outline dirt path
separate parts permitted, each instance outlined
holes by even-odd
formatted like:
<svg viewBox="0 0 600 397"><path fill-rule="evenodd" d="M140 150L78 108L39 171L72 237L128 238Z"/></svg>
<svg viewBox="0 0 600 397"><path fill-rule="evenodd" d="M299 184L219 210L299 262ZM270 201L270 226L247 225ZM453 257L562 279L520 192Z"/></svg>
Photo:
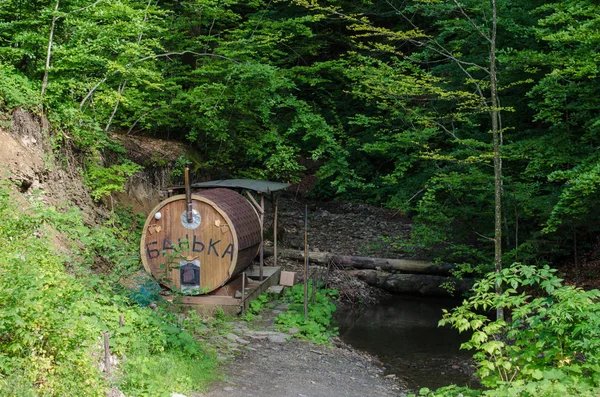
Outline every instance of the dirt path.
<svg viewBox="0 0 600 397"><path fill-rule="evenodd" d="M387 379L382 378L382 371L357 353L338 348L331 348L312 345L306 342L292 341L282 344L256 344L253 351L246 351L227 368L227 379L220 384L216 385L214 390L206 395L212 397L245 397L249 396L272 397L321 397L344 396L353 397L376 396L399 396L404 394Z"/></svg>
<svg viewBox="0 0 600 397"><path fill-rule="evenodd" d="M232 331L225 337L233 344L232 350L238 350L235 359L224 364L225 380L213 385L212 391L202 396L209 397L324 397L405 396L405 389L392 377L384 377L384 370L376 359L352 349L336 341L337 346L319 346L309 342L287 337L279 332L270 324L279 310L270 311L260 322L249 325L242 321L234 323Z"/></svg>

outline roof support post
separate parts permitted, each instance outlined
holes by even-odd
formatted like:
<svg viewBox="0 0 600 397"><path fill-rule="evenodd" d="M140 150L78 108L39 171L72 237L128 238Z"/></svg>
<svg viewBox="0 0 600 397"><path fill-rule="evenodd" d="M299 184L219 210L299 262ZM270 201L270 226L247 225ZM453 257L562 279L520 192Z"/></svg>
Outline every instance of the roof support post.
<svg viewBox="0 0 600 397"><path fill-rule="evenodd" d="M261 233L260 254L260 272L259 281L263 282L263 277L264 255L264 194L260 193L260 207L261 209L259 218L260 220Z"/></svg>

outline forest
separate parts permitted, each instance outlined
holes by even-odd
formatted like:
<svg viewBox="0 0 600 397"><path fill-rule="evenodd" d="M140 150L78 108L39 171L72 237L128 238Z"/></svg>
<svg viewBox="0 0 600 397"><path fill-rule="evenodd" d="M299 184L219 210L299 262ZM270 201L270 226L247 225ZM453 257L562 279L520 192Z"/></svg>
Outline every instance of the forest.
<svg viewBox="0 0 600 397"><path fill-rule="evenodd" d="M492 262L494 240L501 241L503 260L537 263L580 262L594 249L599 228L594 223L600 209L596 194L599 181L598 146L598 6L593 2L576 0L553 3L538 1L384 1L380 2L250 1L6 1L0 5L0 87L3 108L42 107L52 123L54 146L71 145L85 155L85 177L97 199L121 188L126 178L142 166L119 156L122 151L113 134L138 134L183 141L191 151L180 163L191 165L197 179L241 177L297 182L308 175L319 177L313 194L320 199L339 198L377 203L415 218L411 242L397 242L405 249L422 250L443 261L476 265ZM107 150L117 155L110 165L105 160ZM495 201L503 207L495 214Z"/></svg>
<svg viewBox="0 0 600 397"><path fill-rule="evenodd" d="M98 202L123 189L128 178L143 168L163 165L163 159L140 165L126 158L118 135L140 135L181 142L189 149L175 166L190 166L194 179L251 178L297 183L314 176L317 181L310 194L317 199L367 202L413 219L410 241L392 240L397 249L440 262L461 264L466 272L483 274L515 262L538 266L566 267L579 282L599 275L581 270L586 263L598 260L600 163L600 5L590 0L541 1L537 0L386 0L382 1L312 0L0 0L0 112L6 114L19 107L47 117L52 148L59 158L64 147L78 154L85 183Z"/></svg>

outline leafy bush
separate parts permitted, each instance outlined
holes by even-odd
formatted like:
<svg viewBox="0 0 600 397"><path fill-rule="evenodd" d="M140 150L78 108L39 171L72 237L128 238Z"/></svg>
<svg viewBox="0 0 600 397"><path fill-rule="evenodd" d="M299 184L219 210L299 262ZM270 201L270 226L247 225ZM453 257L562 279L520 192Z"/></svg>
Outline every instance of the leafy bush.
<svg viewBox="0 0 600 397"><path fill-rule="evenodd" d="M54 252L48 240L37 236L44 231L40 217L17 212L7 191L3 188L0 192L0 240L4 249L0 253L0 353L0 381L15 373L21 373L21 387L43 395L79 395L100 396L103 382L93 358L98 348L97 337L102 334L97 319L84 309L92 294L83 284L64 272L64 258Z"/></svg>
<svg viewBox="0 0 600 397"><path fill-rule="evenodd" d="M112 353L120 357L121 364L116 373L121 388L128 394L153 396L164 395L166 391L186 392L201 389L208 378L214 377L215 361L186 329L194 331L197 327L181 321L172 313L162 310L157 312L130 304L128 297L114 293L106 281L85 268L82 264L89 264L93 255L79 237L90 238L94 233L85 226L76 211L66 211L41 205L37 200L34 205L17 207L6 186L0 186L0 243L4 248L0 253L0 363L0 395L63 396L71 395L102 396L108 385L100 372L99 364L102 353L101 335L105 332L109 333ZM68 253L59 253L52 244L51 235L64 230L64 236L73 239ZM124 327L119 324L121 315L124 319ZM175 377L173 371L180 373L181 377ZM65 265L69 266L71 273L67 273Z"/></svg>
<svg viewBox="0 0 600 397"><path fill-rule="evenodd" d="M249 302L248 308L245 313L243 317L244 321L251 321L273 300L273 296L268 291L259 295L258 298L253 300Z"/></svg>
<svg viewBox="0 0 600 397"><path fill-rule="evenodd" d="M474 350L480 376L483 384L492 389L477 392L486 396L546 396L597 395L600 391L600 290L587 291L570 286L565 286L548 266L538 268L517 263L498 274L490 273L473 287L474 294L453 311L445 313L440 325L449 324L460 331L471 331L473 336L461 347ZM483 313L497 307L503 307L510 317L505 320L492 320ZM422 395L435 396L460 395L455 386L432 392L424 389ZM500 283L505 287L501 295L495 292L496 283Z"/></svg>
<svg viewBox="0 0 600 397"><path fill-rule="evenodd" d="M331 300L337 298L338 294L337 290L327 289L321 289L317 288L313 292L313 284L309 280L308 296L309 294L308 315L306 319L304 317L304 285L298 284L287 290L283 298L289 302L288 311L280 314L276 317L276 322L284 332L292 328L296 328L300 330L295 336L307 339L319 344L325 344L329 343L329 339L337 334L337 327L331 327L332 323L332 316L336 309L335 305Z"/></svg>
<svg viewBox="0 0 600 397"><path fill-rule="evenodd" d="M88 161L87 168L84 178L85 182L91 190L91 195L95 200L99 200L104 197L109 195L114 192L123 192L125 188L125 184L130 177L143 168L141 166L129 160L122 160L121 163L105 167L93 161Z"/></svg>
<svg viewBox="0 0 600 397"><path fill-rule="evenodd" d="M0 107L6 107L10 109L17 107L32 108L39 106L41 102L38 88L26 77L12 66L4 64L0 62Z"/></svg>
<svg viewBox="0 0 600 397"><path fill-rule="evenodd" d="M142 348L131 358L127 360L123 369L128 374L119 388L129 395L140 396L169 396L173 393L185 393L191 390L197 390L199 386L206 384L214 379L213 364L211 360L185 357L181 357L178 352L166 352L147 356Z"/></svg>
<svg viewBox="0 0 600 397"><path fill-rule="evenodd" d="M120 206L115 206L111 218L103 224L92 228L88 238L85 242L88 247L92 249L95 255L110 264L110 273L106 276L112 281L118 281L125 277L134 273L139 270L141 261L139 251L137 247L141 238L142 229L145 220L143 214L134 214L131 206L124 207ZM152 288L149 284L147 287Z"/></svg>

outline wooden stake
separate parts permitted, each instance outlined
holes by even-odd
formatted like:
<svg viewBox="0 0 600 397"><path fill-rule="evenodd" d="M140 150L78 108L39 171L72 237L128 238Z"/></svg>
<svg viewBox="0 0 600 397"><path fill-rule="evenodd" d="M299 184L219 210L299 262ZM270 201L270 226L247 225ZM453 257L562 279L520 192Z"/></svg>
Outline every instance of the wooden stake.
<svg viewBox="0 0 600 397"><path fill-rule="evenodd" d="M119 323L122 328L124 325L124 316L122 315L120 315L119 319Z"/></svg>
<svg viewBox="0 0 600 397"><path fill-rule="evenodd" d="M305 206L305 210L304 245L304 261L305 259L304 266L304 315L305 321L308 317L308 262L309 264L308 257L308 252L307 229L307 215L308 211L307 210L307 206Z"/></svg>
<svg viewBox="0 0 600 397"><path fill-rule="evenodd" d="M241 310L241 314L244 315L245 313L245 286L246 274L244 271L242 274L242 289Z"/></svg>
<svg viewBox="0 0 600 397"><path fill-rule="evenodd" d="M311 303L314 304L316 300L317 281L317 277L314 271L313 273L313 282L311 292ZM307 263L309 260L309 258L307 258ZM310 255L310 253L306 254L309 255Z"/></svg>
<svg viewBox="0 0 600 397"><path fill-rule="evenodd" d="M111 359L109 343L109 336L108 332L104 332L103 334L104 342L104 350L105 356L104 354L105 362L105 372L109 374L111 373L111 362L110 364Z"/></svg>
<svg viewBox="0 0 600 397"><path fill-rule="evenodd" d="M260 206L252 195L249 191L246 191L246 194L249 199L256 209L259 214L262 213L264 213L264 209Z"/></svg>
<svg viewBox="0 0 600 397"><path fill-rule="evenodd" d="M278 245L277 240L277 235L278 213L278 199L279 195L277 194L275 195L274 196L274 219L273 232L274 236L273 240L274 248L274 265L276 268L277 264L277 249Z"/></svg>

